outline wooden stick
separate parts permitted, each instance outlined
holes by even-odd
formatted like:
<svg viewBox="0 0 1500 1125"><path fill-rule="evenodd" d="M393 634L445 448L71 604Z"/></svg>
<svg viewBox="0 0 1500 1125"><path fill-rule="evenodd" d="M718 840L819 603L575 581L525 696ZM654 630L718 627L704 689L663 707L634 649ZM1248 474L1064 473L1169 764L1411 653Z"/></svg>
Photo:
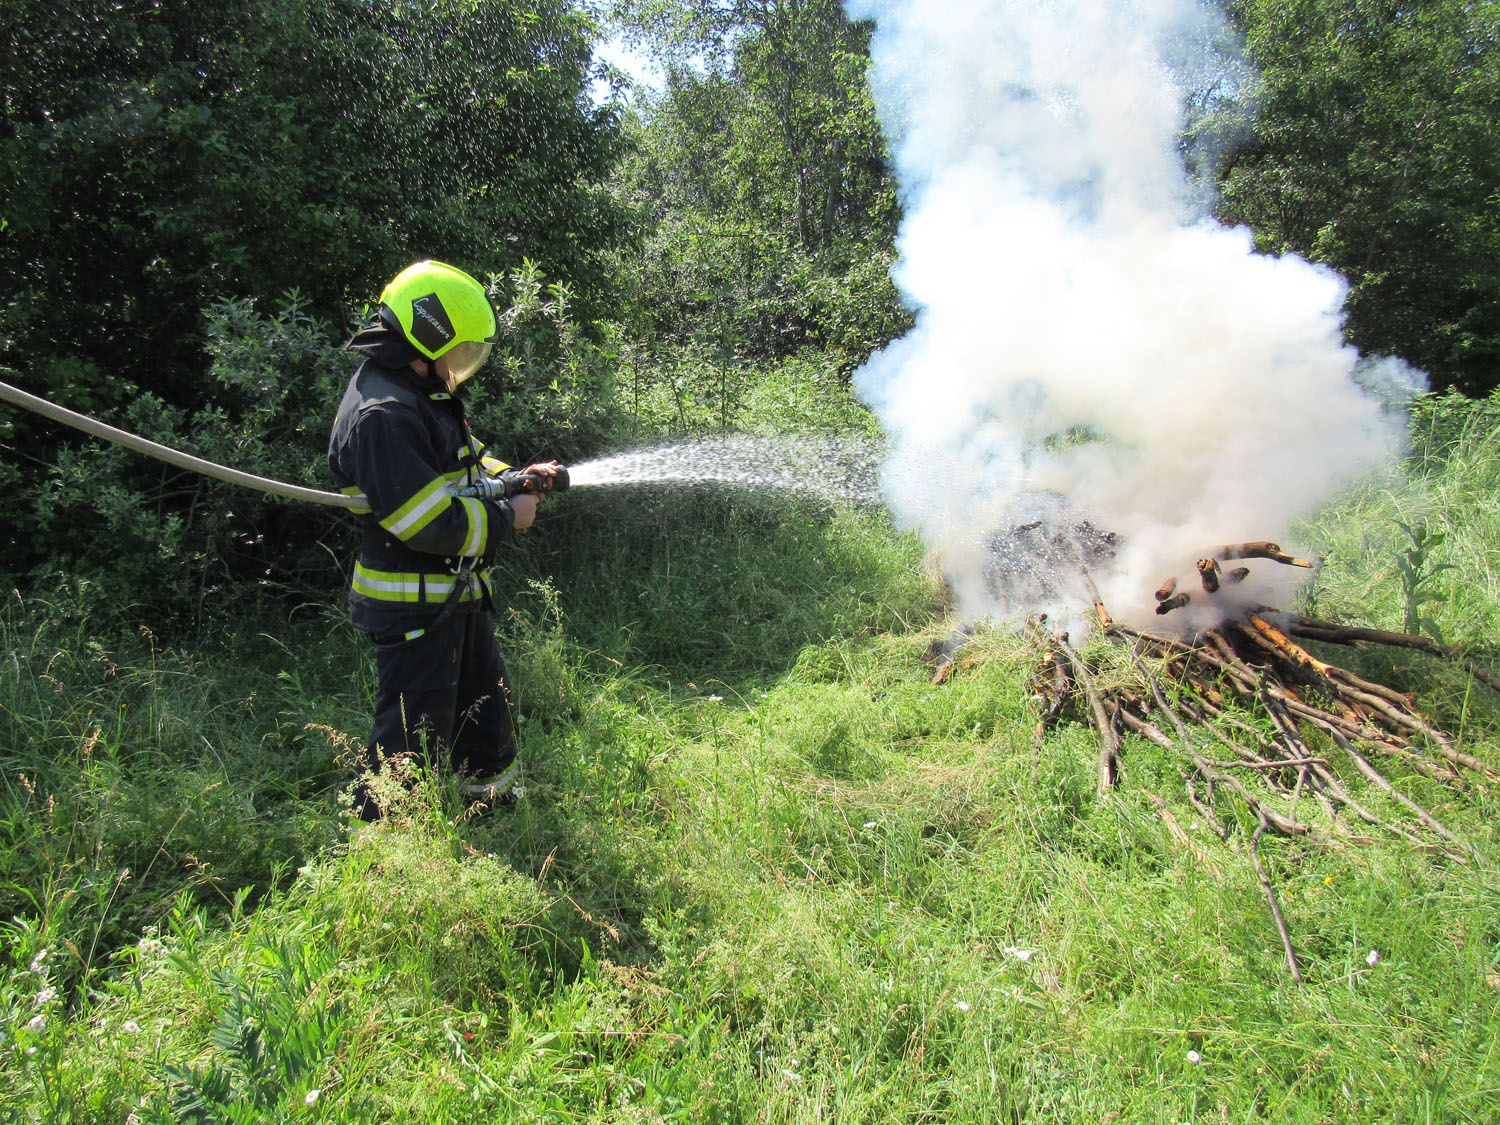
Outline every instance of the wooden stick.
<svg viewBox="0 0 1500 1125"><path fill-rule="evenodd" d="M1218 592L1220 585L1220 569L1217 562L1211 558L1199 559L1196 565L1204 591L1210 594Z"/></svg>
<svg viewBox="0 0 1500 1125"><path fill-rule="evenodd" d="M1191 776L1185 772L1181 774L1189 801L1222 840L1228 841L1229 833L1228 828L1221 824L1210 804L1206 804L1198 798ZM1208 799L1211 804L1213 785L1212 781L1208 781L1209 790Z"/></svg>
<svg viewBox="0 0 1500 1125"><path fill-rule="evenodd" d="M1364 680L1353 673L1341 667L1329 665L1330 676L1357 689L1383 698L1399 707L1414 710L1414 696L1409 693L1401 693L1389 687Z"/></svg>
<svg viewBox="0 0 1500 1125"><path fill-rule="evenodd" d="M1136 733L1152 741L1164 749L1175 751L1179 749L1174 742L1152 723L1135 715L1127 709L1121 709L1119 716L1123 724Z"/></svg>
<svg viewBox="0 0 1500 1125"><path fill-rule="evenodd" d="M1050 668L1052 681L1050 688L1044 698L1045 704L1036 727L1036 734L1042 735L1056 723L1072 692L1072 682L1067 670L1070 662L1055 646L1043 657L1043 666L1038 675L1038 695L1042 694L1041 676Z"/></svg>
<svg viewBox="0 0 1500 1125"><path fill-rule="evenodd" d="M1378 816L1352 797L1332 773L1323 767L1315 767L1323 791L1330 798L1350 809L1366 823L1379 827L1419 847L1423 846L1423 841L1400 827L1390 823ZM1285 727L1290 725L1290 719L1278 705L1267 700L1267 709L1279 726ZM1298 744L1303 745L1298 737Z"/></svg>
<svg viewBox="0 0 1500 1125"><path fill-rule="evenodd" d="M1180 740L1199 773L1213 782L1225 784L1234 790L1258 816L1268 821L1277 831L1287 835L1305 835L1310 831L1307 826L1279 815L1257 800L1237 778L1216 771L1197 751L1181 719L1167 701L1153 675L1146 669L1145 674L1158 708L1172 720Z"/></svg>
<svg viewBox="0 0 1500 1125"><path fill-rule="evenodd" d="M1304 568L1313 568L1312 562L1285 554L1279 544L1267 541L1253 541L1244 543L1228 545L1220 548L1216 555L1219 560L1234 560L1254 558L1266 558L1283 564Z"/></svg>
<svg viewBox="0 0 1500 1125"><path fill-rule="evenodd" d="M1293 795L1294 802L1301 794L1304 787L1311 780L1315 789L1322 791L1327 785L1326 771L1319 769L1318 764L1321 760L1314 759L1309 748L1303 740L1293 720L1267 693L1261 701L1276 728L1280 731L1290 758L1313 763L1311 770L1306 763L1299 769L1297 785Z"/></svg>
<svg viewBox="0 0 1500 1125"><path fill-rule="evenodd" d="M1302 978L1292 942L1273 889L1261 863L1259 855L1259 841L1268 824L1263 814L1253 835L1249 850L1253 865L1269 904L1273 919L1281 939L1288 966L1293 980L1297 983L1302 983Z"/></svg>
<svg viewBox="0 0 1500 1125"><path fill-rule="evenodd" d="M1112 788L1117 778L1120 751L1121 747L1119 734L1112 715L1107 711L1087 669L1086 663L1066 639L1064 634L1061 649L1071 660L1076 679L1083 687L1101 743L1097 769L1098 781L1098 793L1102 798Z"/></svg>
<svg viewBox="0 0 1500 1125"><path fill-rule="evenodd" d="M1347 686L1344 693L1387 718L1390 722L1422 735L1431 741L1439 754L1455 764L1463 766L1493 780L1500 777L1487 763L1456 749L1446 735L1434 728L1419 716L1396 707L1380 698Z"/></svg>
<svg viewBox="0 0 1500 1125"><path fill-rule="evenodd" d="M1277 652L1300 667L1311 670L1323 679L1328 679L1331 666L1313 656L1268 622L1255 611L1250 611L1245 618L1258 634L1267 639Z"/></svg>
<svg viewBox="0 0 1500 1125"><path fill-rule="evenodd" d="M1170 833L1181 845L1194 854L1195 858L1217 878L1223 879L1223 872L1181 826L1162 798L1142 787L1142 792L1147 798L1156 810L1158 815Z"/></svg>
<svg viewBox="0 0 1500 1125"><path fill-rule="evenodd" d="M1264 770L1281 769L1293 766L1326 765L1328 759L1317 757L1306 757L1277 760L1247 761L1243 760L1228 762L1209 760L1209 764L1219 768L1243 768L1255 770Z"/></svg>
<svg viewBox="0 0 1500 1125"><path fill-rule="evenodd" d="M1085 570L1082 575L1090 594L1095 612L1102 629L1108 632L1112 624L1112 620L1103 603L1099 590L1089 573Z"/></svg>
<svg viewBox="0 0 1500 1125"><path fill-rule="evenodd" d="M1185 606L1190 603L1191 599L1188 593L1182 592L1160 601L1156 608L1157 615L1164 615L1178 608Z"/></svg>
<svg viewBox="0 0 1500 1125"><path fill-rule="evenodd" d="M1292 627L1294 634L1330 643L1347 644L1363 641L1424 651L1461 664L1475 678L1495 689L1500 691L1500 677L1476 664L1461 653L1426 636L1397 633L1374 629L1344 626L1334 623L1298 617L1294 619Z"/></svg>
<svg viewBox="0 0 1500 1125"><path fill-rule="evenodd" d="M1441 836L1465 849L1478 859L1481 855L1478 849L1452 832L1429 812L1399 791L1363 757L1343 735L1331 730L1330 736L1346 753L1355 764L1357 769L1370 781L1386 792Z"/></svg>
<svg viewBox="0 0 1500 1125"><path fill-rule="evenodd" d="M1391 741L1380 732L1343 723L1335 716L1312 709L1289 708L1299 715L1331 735L1336 732L1347 738L1357 738L1386 755L1400 759L1412 768L1435 781L1444 782L1453 781L1461 776L1453 765L1445 760L1436 762L1412 750L1409 746ZM1439 771L1439 764L1445 772Z"/></svg>

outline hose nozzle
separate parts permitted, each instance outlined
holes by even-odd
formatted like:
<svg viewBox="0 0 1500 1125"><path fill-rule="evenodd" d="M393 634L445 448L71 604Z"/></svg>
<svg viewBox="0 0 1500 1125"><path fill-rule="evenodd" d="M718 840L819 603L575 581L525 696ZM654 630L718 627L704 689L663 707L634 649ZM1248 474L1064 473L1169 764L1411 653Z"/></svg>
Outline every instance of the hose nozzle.
<svg viewBox="0 0 1500 1125"><path fill-rule="evenodd" d="M541 493L567 490L570 483L569 473L567 467L559 465L555 474L551 476L540 474L520 474L512 478L515 487L507 494L512 495L520 492Z"/></svg>
<svg viewBox="0 0 1500 1125"><path fill-rule="evenodd" d="M555 475L507 472L495 477L487 477L474 484L454 489L454 495L498 500L510 498L521 493L542 494L549 492L567 490L570 482L568 470L565 466L558 465Z"/></svg>

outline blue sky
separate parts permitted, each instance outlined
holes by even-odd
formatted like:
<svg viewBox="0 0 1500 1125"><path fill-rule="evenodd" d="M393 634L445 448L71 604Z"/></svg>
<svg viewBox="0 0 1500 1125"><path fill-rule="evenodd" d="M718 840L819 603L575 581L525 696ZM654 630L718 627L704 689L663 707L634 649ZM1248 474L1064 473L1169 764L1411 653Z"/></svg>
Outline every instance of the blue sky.
<svg viewBox="0 0 1500 1125"><path fill-rule="evenodd" d="M595 52L596 59L606 62L626 72L638 83L656 90L660 90L664 76L662 68L644 52L625 43L622 38L617 35L599 44ZM592 92L596 100L603 100L609 93L602 83L596 83Z"/></svg>

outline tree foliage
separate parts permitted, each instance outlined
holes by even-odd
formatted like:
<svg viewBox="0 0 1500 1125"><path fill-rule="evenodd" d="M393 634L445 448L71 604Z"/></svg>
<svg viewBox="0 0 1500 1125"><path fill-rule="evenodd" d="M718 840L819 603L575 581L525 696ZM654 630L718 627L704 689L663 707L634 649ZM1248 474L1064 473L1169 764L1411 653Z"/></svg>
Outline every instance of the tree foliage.
<svg viewBox="0 0 1500 1125"><path fill-rule="evenodd" d="M536 384L544 360L547 382L603 408L594 320L612 305L609 252L627 236L632 220L605 183L622 144L618 108L588 98L595 24L574 0L253 0L0 0L8 46L0 62L0 375L61 403L205 457L281 479L327 487L320 464L331 413L350 368L338 351L349 321L405 263L431 255L498 278L501 304L517 302L516 335L499 350L512 362L498 385ZM4 564L12 576L42 564L50 575L89 575L112 595L188 605L252 580L296 585L335 556L315 548L329 520L159 468L7 409L0 413L0 484L13 496L0 527ZM598 411L529 410L537 447L573 427L574 445L598 438ZM502 423L486 434L501 443L516 431Z"/></svg>
<svg viewBox="0 0 1500 1125"><path fill-rule="evenodd" d="M1222 165L1220 215L1253 227L1259 247L1273 253L1293 251L1334 267L1348 279L1347 334L1362 351L1400 355L1431 373L1434 384L1478 393L1500 384L1500 143L1500 3L1491 0L1241 0L1232 9L1260 75L1256 97L1242 100L1240 112L1254 115L1251 138Z"/></svg>
<svg viewBox="0 0 1500 1125"><path fill-rule="evenodd" d="M641 106L632 131L638 146L621 173L621 190L655 221L642 255L633 306L648 337L677 346L695 346L707 356L777 358L810 346L834 351L849 369L901 331L906 319L887 276L900 214L883 140L865 80L871 27L849 22L837 0L641 0L616 6L618 18L666 59L666 88Z"/></svg>
<svg viewBox="0 0 1500 1125"><path fill-rule="evenodd" d="M592 23L567 0L440 0L417 6L394 0L65 0L0 0L0 19L12 43L0 56L0 265L9 296L0 312L0 357L86 406L92 396L124 398L138 386L182 403L197 401L203 362L201 311L218 298L276 296L297 287L320 315L343 320L346 299L365 300L409 260L429 255L504 274L530 256L549 276L569 284L585 310L606 307L609 285L598 255L618 239L625 217L601 187L618 149L615 110L591 105L585 93L593 40ZM111 377L75 388L53 370L82 362L105 368Z"/></svg>

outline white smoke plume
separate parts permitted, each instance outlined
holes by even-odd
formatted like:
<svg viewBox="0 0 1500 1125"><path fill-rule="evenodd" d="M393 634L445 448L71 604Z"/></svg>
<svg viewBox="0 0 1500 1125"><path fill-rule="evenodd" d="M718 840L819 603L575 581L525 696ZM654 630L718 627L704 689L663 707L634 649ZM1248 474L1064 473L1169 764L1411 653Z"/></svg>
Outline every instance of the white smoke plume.
<svg viewBox="0 0 1500 1125"><path fill-rule="evenodd" d="M1116 616L1154 623L1152 591L1167 576L1198 592L1194 562L1218 545L1257 539L1285 540L1289 523L1392 456L1403 442L1404 419L1370 388L1415 375L1395 360L1370 370L1341 337L1342 279L1301 259L1255 254L1250 233L1195 215L1179 151L1182 93L1176 76L1202 70L1217 16L1196 0L846 0L852 18L874 18L872 86L894 154L906 209L895 279L918 315L914 331L872 358L856 377L856 389L882 420L891 444L883 488L899 519L925 536L971 620L1078 601L1067 558L1095 557L1093 572ZM1231 598L1280 604L1301 572L1261 561ZM1201 593L1171 623L1187 629L1215 621L1218 611Z"/></svg>

